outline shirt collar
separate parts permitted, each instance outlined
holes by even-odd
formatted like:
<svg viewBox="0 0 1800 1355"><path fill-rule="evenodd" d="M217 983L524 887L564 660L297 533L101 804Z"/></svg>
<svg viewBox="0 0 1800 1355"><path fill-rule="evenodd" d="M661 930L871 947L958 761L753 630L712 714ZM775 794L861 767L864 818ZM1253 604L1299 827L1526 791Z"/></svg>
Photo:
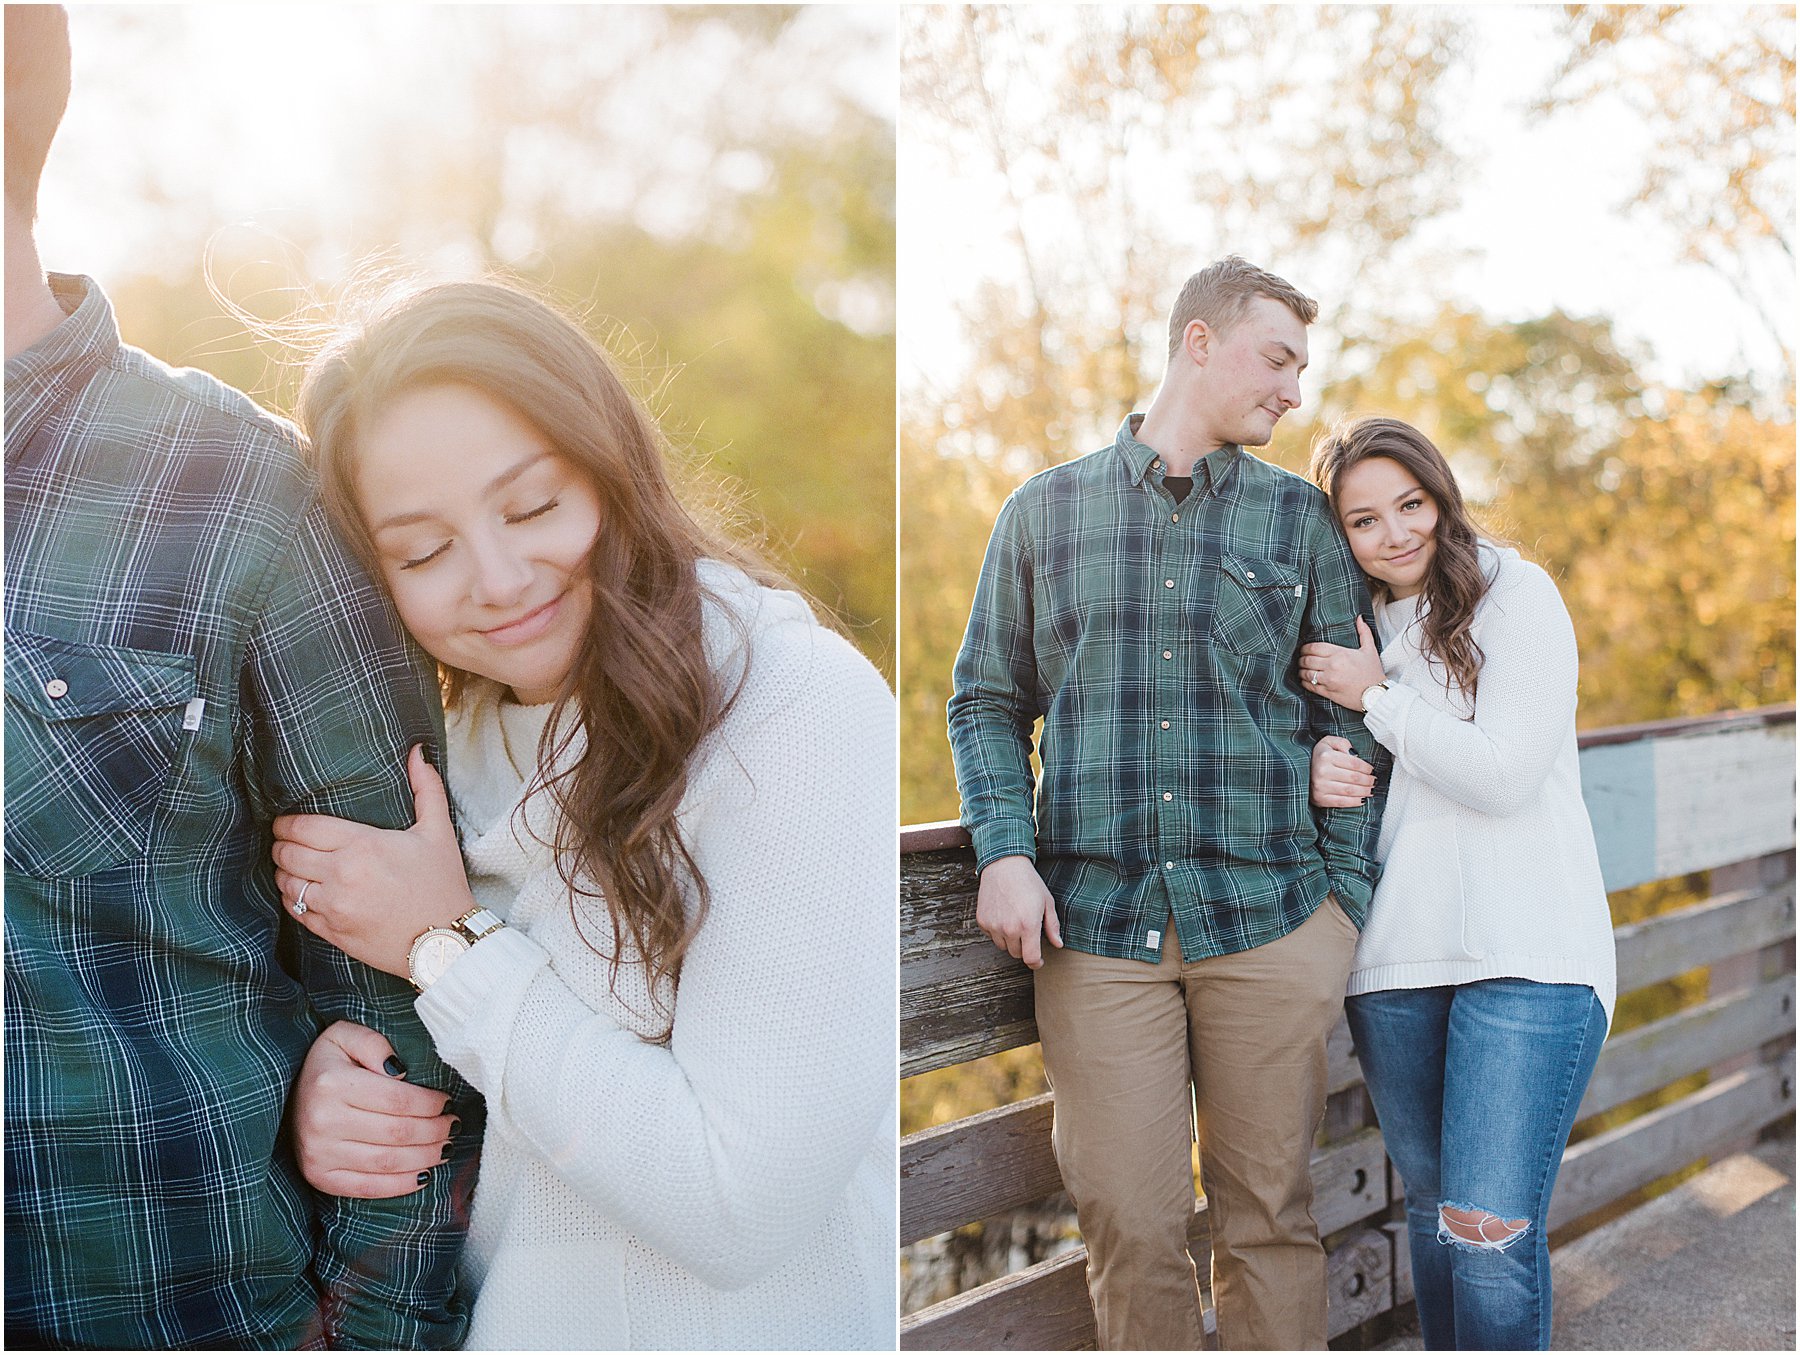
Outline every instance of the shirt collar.
<svg viewBox="0 0 1800 1355"><path fill-rule="evenodd" d="M1115 448L1123 459L1133 485L1141 484L1154 462L1159 460L1160 454L1137 439L1136 432L1145 416L1141 411L1129 414L1121 425L1115 441ZM1225 444L1197 460L1195 475L1203 466L1210 486L1216 490L1222 487L1241 459L1241 448L1235 444Z"/></svg>
<svg viewBox="0 0 1800 1355"><path fill-rule="evenodd" d="M86 276L51 273L47 276L53 296L65 312L65 319L38 343L7 360L4 366L5 423L4 442L8 463L20 453L49 415L72 401L122 345L112 307L98 285Z"/></svg>

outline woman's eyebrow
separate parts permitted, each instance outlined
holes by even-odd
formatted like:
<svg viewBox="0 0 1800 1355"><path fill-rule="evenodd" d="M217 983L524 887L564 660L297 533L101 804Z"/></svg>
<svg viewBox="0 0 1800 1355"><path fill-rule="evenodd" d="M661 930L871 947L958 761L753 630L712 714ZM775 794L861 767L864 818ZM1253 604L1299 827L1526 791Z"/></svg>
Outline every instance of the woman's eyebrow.
<svg viewBox="0 0 1800 1355"><path fill-rule="evenodd" d="M550 457L552 453L547 450L527 456L495 477L482 491L483 497L491 497L506 487L540 462Z"/></svg>
<svg viewBox="0 0 1800 1355"><path fill-rule="evenodd" d="M1419 494L1423 491L1419 485L1415 485L1395 496L1392 502L1397 503ZM1371 506L1359 506L1357 507L1346 507L1341 512L1341 516L1348 517L1361 513L1376 511Z"/></svg>

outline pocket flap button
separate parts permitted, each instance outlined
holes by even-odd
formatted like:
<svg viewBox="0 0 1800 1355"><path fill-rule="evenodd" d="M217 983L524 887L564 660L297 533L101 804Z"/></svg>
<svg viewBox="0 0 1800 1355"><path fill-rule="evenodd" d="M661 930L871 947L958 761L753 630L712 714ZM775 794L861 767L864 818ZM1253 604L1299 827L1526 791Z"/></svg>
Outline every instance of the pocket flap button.
<svg viewBox="0 0 1800 1355"><path fill-rule="evenodd" d="M59 699L66 695L69 689L67 683L59 678L48 680L44 688L46 695L53 699Z"/></svg>

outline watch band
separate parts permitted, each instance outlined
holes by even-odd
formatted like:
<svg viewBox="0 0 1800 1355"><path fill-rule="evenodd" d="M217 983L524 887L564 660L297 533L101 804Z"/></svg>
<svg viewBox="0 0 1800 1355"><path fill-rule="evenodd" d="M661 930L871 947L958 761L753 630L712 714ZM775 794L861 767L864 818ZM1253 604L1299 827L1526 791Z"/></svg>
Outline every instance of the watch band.
<svg viewBox="0 0 1800 1355"><path fill-rule="evenodd" d="M456 930L466 936L471 944L482 939L505 926L504 920L490 910L480 905L476 905L455 920L451 925Z"/></svg>

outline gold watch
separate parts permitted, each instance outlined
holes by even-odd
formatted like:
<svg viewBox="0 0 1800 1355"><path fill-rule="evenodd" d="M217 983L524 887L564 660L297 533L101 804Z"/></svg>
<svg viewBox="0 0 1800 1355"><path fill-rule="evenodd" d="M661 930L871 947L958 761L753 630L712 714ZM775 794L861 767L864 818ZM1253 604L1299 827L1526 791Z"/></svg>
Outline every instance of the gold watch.
<svg viewBox="0 0 1800 1355"><path fill-rule="evenodd" d="M408 956L408 975L415 988L422 992L438 979L451 964L477 942L504 926L504 920L489 910L477 904L447 926L434 926L424 931L412 942Z"/></svg>

